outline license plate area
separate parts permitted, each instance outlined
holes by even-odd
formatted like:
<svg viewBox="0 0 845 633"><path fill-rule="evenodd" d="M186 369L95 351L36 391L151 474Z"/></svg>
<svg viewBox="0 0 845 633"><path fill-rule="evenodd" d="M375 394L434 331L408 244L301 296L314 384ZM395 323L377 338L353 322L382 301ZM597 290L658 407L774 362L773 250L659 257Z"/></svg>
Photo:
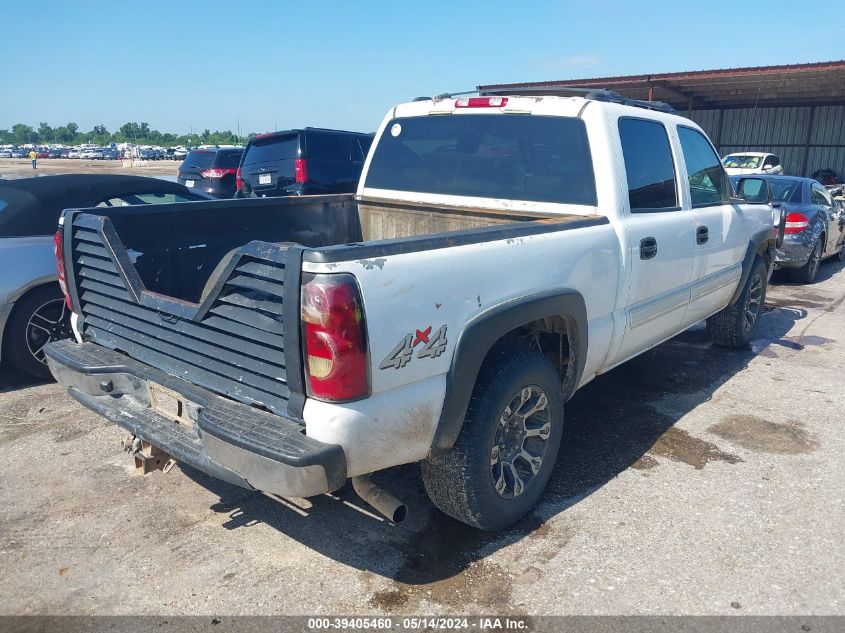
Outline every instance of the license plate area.
<svg viewBox="0 0 845 633"><path fill-rule="evenodd" d="M174 422L189 428L194 427L194 422L189 415L189 410L196 410L196 405L187 400L180 394L161 385L150 382L148 388L150 407L153 411Z"/></svg>
<svg viewBox="0 0 845 633"><path fill-rule="evenodd" d="M185 186L191 188L195 186L195 181L193 180L186 180L185 182Z"/></svg>
<svg viewBox="0 0 845 633"><path fill-rule="evenodd" d="M258 183L261 185L268 185L272 183L272 175L270 174L260 174L258 177Z"/></svg>

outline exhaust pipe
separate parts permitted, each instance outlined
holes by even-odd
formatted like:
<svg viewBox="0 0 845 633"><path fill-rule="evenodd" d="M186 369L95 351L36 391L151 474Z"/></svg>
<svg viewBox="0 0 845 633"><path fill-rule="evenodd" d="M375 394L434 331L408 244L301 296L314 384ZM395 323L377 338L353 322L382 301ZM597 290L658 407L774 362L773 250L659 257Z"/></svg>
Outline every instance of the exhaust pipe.
<svg viewBox="0 0 845 633"><path fill-rule="evenodd" d="M360 497L380 513L394 523L400 523L407 517L407 506L389 492L377 485L367 476L352 477L352 484L355 491Z"/></svg>

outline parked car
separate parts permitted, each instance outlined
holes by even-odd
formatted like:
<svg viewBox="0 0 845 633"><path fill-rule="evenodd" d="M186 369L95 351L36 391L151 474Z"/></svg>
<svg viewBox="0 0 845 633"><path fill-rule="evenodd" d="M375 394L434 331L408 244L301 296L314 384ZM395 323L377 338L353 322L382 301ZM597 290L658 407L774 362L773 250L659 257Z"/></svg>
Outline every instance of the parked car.
<svg viewBox="0 0 845 633"><path fill-rule="evenodd" d="M238 197L264 197L315 194L346 193L355 191L373 135L360 133L314 128L307 128L259 135L248 144L240 164L239 187Z"/></svg>
<svg viewBox="0 0 845 633"><path fill-rule="evenodd" d="M361 497L394 521L405 514L402 504L367 477L375 471L421 460L424 489L440 509L463 522L492 531L513 524L537 503L553 470L562 436L564 401L593 378L706 318L715 343L742 347L755 336L777 240L766 182L748 201L736 201L719 157L700 127L685 117L629 103L532 95L428 100L394 106L381 124L355 195L286 197L187 204L163 213L150 209L66 210L57 243L76 330L83 343L53 342L45 350L53 374L78 401L176 459L233 484L286 496L307 497L339 489L350 478ZM104 272L94 288L90 277Z"/></svg>
<svg viewBox="0 0 845 633"><path fill-rule="evenodd" d="M196 149L189 153L179 168L177 181L189 188L204 192L218 198L232 198L236 191L236 176L243 152L243 148L227 148L225 149Z"/></svg>
<svg viewBox="0 0 845 633"><path fill-rule="evenodd" d="M102 159L107 160L118 160L120 157L120 153L117 149L111 148L107 148L102 151Z"/></svg>
<svg viewBox="0 0 845 633"><path fill-rule="evenodd" d="M63 150L60 148L53 148L49 150L48 155L47 157L52 159L57 158L61 158Z"/></svg>
<svg viewBox="0 0 845 633"><path fill-rule="evenodd" d="M828 191L818 182L809 178L781 176L765 176L755 179L755 183L761 179L768 183L772 190L774 207L785 210L785 224L783 243L777 250L775 268L787 269L795 281L808 284L815 280L821 261L826 258L836 256L841 260L845 259L845 211L835 204ZM741 195L745 189L742 177L731 177Z"/></svg>
<svg viewBox="0 0 845 633"><path fill-rule="evenodd" d="M71 148L68 153L67 158L73 159L77 159L81 158L81 156L82 150L81 150L77 148Z"/></svg>
<svg viewBox="0 0 845 633"><path fill-rule="evenodd" d="M55 259L52 255L53 237L61 211L68 207L104 207L203 200L211 198L197 192L191 192L181 185L153 178L111 175L58 175L47 177L3 181L0 185L0 340L3 363L10 362L19 370L38 377L49 377L42 350L46 342L70 335L69 316L57 280Z"/></svg>
<svg viewBox="0 0 845 633"><path fill-rule="evenodd" d="M11 158L12 156L12 151L14 151L10 148L2 148L4 149L0 149L0 158Z"/></svg>
<svg viewBox="0 0 845 633"><path fill-rule="evenodd" d="M176 147L174 149L173 156L174 160L184 160L187 156L190 150L184 147Z"/></svg>
<svg viewBox="0 0 845 633"><path fill-rule="evenodd" d="M775 175L783 173L783 168L779 157L770 153L748 152L729 154L723 158L723 164L729 176L740 175L763 174L771 174Z"/></svg>
<svg viewBox="0 0 845 633"><path fill-rule="evenodd" d="M12 149L11 152L11 158L28 158L29 150L21 149Z"/></svg>

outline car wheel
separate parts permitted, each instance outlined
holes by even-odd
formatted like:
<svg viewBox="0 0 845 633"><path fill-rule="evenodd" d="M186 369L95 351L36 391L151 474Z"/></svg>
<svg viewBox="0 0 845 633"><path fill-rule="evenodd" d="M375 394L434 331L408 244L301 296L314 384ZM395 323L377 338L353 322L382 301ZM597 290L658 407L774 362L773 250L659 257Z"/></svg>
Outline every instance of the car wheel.
<svg viewBox="0 0 845 633"><path fill-rule="evenodd" d="M802 267L792 270L791 275L793 280L799 283L806 284L810 284L815 281L819 268L822 257L822 251L824 240L824 233L817 240L813 247L812 251L808 260Z"/></svg>
<svg viewBox="0 0 845 633"><path fill-rule="evenodd" d="M500 530L516 522L534 507L545 489L554 467L562 436L564 396L560 376L552 364L538 351L516 348L502 348L491 353L478 377L460 435L449 450L431 456L421 463L423 482L429 498L443 512L465 523L486 530Z"/></svg>
<svg viewBox="0 0 845 633"><path fill-rule="evenodd" d="M761 257L757 257L754 261L745 286L736 301L719 312L706 320L706 325L712 341L717 345L731 347L739 347L748 345L755 335L758 328L759 318L766 297L768 270L765 262Z"/></svg>
<svg viewBox="0 0 845 633"><path fill-rule="evenodd" d="M21 371L37 378L49 378L51 374L46 364L43 349L47 343L71 337L70 312L66 306L64 298L57 286L42 286L31 291L16 303L5 336L7 351L14 366Z"/></svg>

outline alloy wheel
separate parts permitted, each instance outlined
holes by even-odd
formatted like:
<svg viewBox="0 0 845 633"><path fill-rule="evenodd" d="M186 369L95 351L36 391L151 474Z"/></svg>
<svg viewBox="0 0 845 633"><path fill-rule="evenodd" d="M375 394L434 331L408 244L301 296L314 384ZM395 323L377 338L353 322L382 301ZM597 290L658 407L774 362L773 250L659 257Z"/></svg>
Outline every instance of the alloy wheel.
<svg viewBox="0 0 845 633"><path fill-rule="evenodd" d="M508 404L500 414L490 456L490 473L493 486L498 495L505 499L511 499L524 493L540 470L547 451L551 432L551 421L548 409L549 402L547 394L539 387L535 385L524 386L518 393L513 395Z"/></svg>
<svg viewBox="0 0 845 633"><path fill-rule="evenodd" d="M47 343L68 338L72 335L70 320L70 314L67 308L64 298L57 298L46 302L34 311L27 323L25 332L27 347L30 353L39 363L46 364L46 360L43 351Z"/></svg>
<svg viewBox="0 0 845 633"><path fill-rule="evenodd" d="M759 314L763 298L763 279L761 274L757 273L751 279L748 293L743 312L743 326L746 331L750 331L754 324Z"/></svg>

